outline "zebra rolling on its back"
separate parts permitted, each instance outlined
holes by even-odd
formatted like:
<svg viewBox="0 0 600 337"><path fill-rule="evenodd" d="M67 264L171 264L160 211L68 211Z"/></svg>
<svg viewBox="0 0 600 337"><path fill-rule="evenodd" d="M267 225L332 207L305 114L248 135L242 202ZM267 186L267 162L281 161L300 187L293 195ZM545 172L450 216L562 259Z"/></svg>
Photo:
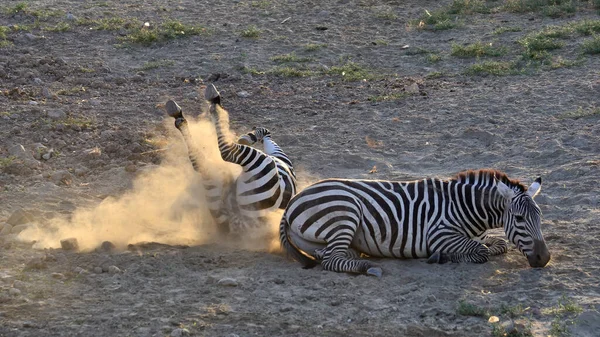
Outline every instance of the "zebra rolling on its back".
<svg viewBox="0 0 600 337"><path fill-rule="evenodd" d="M175 126L181 133L187 146L189 158L195 171L201 174L206 194L207 206L220 232L236 234L241 233L260 223L268 212L278 209L284 209L296 192L296 177L291 161L276 143L272 140L270 132L265 128L256 128L251 132L239 138L237 143L229 140L227 136L229 124L228 112L221 106L221 96L212 84L206 88L205 97L210 103L209 111L216 130L220 154L223 160L240 165L243 169L239 176L232 177L223 172L214 172L213 168L205 164L202 152L196 147L181 109L172 99L166 103L167 113L175 119ZM252 147L256 143L263 143L263 151Z"/></svg>
<svg viewBox="0 0 600 337"><path fill-rule="evenodd" d="M527 258L531 267L544 267L551 258L541 232L541 211L533 199L541 189L541 177L528 187L515 180L510 180L504 173L493 170L462 171L454 179L444 180L433 178L407 182L329 179L318 182L306 188L291 200L283 216L280 226L280 241L284 248L307 269L320 262L325 270L359 273L381 276L381 269L371 262L358 258L360 252L371 256L401 258L429 258L428 263L463 262L488 262L489 256L507 253L507 241L485 235L488 229L503 227L507 237Z"/></svg>

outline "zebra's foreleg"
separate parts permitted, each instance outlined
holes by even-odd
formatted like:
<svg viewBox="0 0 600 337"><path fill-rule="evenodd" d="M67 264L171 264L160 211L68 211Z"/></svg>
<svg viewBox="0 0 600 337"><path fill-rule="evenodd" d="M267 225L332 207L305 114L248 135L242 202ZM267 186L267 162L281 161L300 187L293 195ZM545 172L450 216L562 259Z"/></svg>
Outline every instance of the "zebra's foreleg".
<svg viewBox="0 0 600 337"><path fill-rule="evenodd" d="M427 262L430 263L437 263L442 264L448 262L455 262L453 263L463 262L484 263L488 261L490 254L489 248L478 242L455 232L454 234L446 234L440 237L438 237L435 246L431 248L433 252L430 256Z"/></svg>
<svg viewBox="0 0 600 337"><path fill-rule="evenodd" d="M506 240L500 238L488 236L485 236L482 241L488 248L489 250L490 255L493 256L499 255L507 253L508 249L508 245L506 241Z"/></svg>

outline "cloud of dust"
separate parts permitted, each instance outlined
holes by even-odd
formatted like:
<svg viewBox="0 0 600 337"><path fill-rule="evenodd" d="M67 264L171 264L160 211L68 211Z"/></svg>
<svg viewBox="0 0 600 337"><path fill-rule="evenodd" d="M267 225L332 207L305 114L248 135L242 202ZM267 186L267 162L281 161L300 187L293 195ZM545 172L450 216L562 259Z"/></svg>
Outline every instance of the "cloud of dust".
<svg viewBox="0 0 600 337"><path fill-rule="evenodd" d="M27 229L19 234L20 239L28 241L36 240L34 248L59 248L61 239L76 238L82 251L92 250L100 246L103 241L110 241L120 249L124 249L127 245L142 242L158 242L168 244L196 245L215 242L233 244L238 248L257 250L269 250L278 249L277 230L283 212L274 212L268 215L269 220L268 224L251 235L244 235L243 242L234 243L218 236L211 216L203 202L203 189L201 177L193 169L188 157L187 148L180 133L173 125L173 119L167 119L169 134L169 150L165 151L160 165L149 167L136 177L132 189L120 196L107 198L94 208L81 208L76 210L69 219L59 219L51 221L47 226ZM219 155L216 135L213 124L207 120L196 122L188 119L191 136L202 154L201 164L209 166L211 171L230 174L236 177L241 170L240 166L224 162Z"/></svg>

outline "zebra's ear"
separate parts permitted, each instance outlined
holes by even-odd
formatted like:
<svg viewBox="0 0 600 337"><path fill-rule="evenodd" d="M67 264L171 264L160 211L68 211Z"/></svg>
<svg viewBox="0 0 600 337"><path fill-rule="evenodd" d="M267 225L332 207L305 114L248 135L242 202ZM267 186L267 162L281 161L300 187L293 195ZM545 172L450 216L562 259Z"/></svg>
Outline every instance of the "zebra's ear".
<svg viewBox="0 0 600 337"><path fill-rule="evenodd" d="M538 177L528 188L527 190L527 194L532 198L533 198L538 195L541 189L541 181L542 183L541 177Z"/></svg>
<svg viewBox="0 0 600 337"><path fill-rule="evenodd" d="M497 180L496 181L496 187L498 191L503 197L505 199L510 202L513 198L515 193L511 188L501 181Z"/></svg>

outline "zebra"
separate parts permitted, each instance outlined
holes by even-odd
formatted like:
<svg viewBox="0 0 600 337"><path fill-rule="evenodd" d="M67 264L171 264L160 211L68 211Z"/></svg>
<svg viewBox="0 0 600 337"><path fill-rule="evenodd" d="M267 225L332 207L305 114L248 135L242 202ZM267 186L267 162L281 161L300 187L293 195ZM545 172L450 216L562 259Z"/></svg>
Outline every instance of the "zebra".
<svg viewBox="0 0 600 337"><path fill-rule="evenodd" d="M279 227L280 242L285 250L306 268L311 268L320 262L324 270L365 274L381 277L382 269L369 261L360 258L360 254L377 257L408 258L428 258L428 263L465 262L484 263L492 256L506 253L509 247L504 239L487 236L486 230L503 227L507 237L526 256L531 267L543 267L550 261L550 254L541 232L541 211L533 199L541 190L541 176L528 187L497 169L465 170L449 180L429 178L413 181L390 181L327 179L316 183L306 188L292 199L285 211Z"/></svg>
<svg viewBox="0 0 600 337"><path fill-rule="evenodd" d="M285 208L296 192L296 175L290 159L272 138L270 131L266 128L260 127L240 137L237 143L231 140L228 133L229 123L228 112L221 106L221 96L212 83L206 88L205 97L210 103L209 113L216 130L219 150L223 160L241 166L242 172L236 177L212 168L206 161L202 153L195 144L190 133L187 121L183 115L181 107L171 99L165 105L167 113L175 119L175 127L180 131L187 146L189 158L195 171L201 175L206 194L207 206L216 224L218 231L222 234L240 235L264 222L268 212ZM263 145L262 151L251 146L258 143Z"/></svg>

